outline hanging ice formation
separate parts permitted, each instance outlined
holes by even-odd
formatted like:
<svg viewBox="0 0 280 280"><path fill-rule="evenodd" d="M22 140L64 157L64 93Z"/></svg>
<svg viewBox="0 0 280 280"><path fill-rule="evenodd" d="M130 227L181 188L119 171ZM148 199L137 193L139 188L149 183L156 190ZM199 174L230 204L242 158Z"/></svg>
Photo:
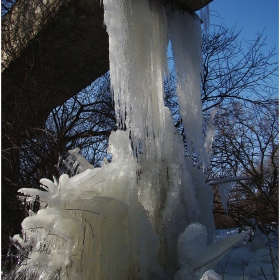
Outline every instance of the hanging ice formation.
<svg viewBox="0 0 280 280"><path fill-rule="evenodd" d="M239 176L239 177L234 176L232 177L226 177L215 181L211 181L207 183L210 185L217 185L219 188L220 198L223 206L226 213L228 212L227 206L227 202L229 194L229 191L232 185L232 182L237 181L244 180L248 180L251 178L243 176Z"/></svg>
<svg viewBox="0 0 280 280"><path fill-rule="evenodd" d="M208 34L210 22L209 19L210 12L209 11L209 5L207 5L203 7L200 11L200 16L204 26L204 28L206 35Z"/></svg>
<svg viewBox="0 0 280 280"><path fill-rule="evenodd" d="M177 92L180 104L180 112L185 130L189 153L197 156L199 162L203 162L206 157L202 132L203 119L200 100L201 42L200 20L197 16L180 12L173 8L169 12L160 1L104 0L105 13L104 20L109 35L111 83L113 90L118 126L122 129L112 133L110 137L109 151L112 155L112 162L105 164L100 168L89 169L71 178L65 174L61 176L58 183L45 179L40 180L45 191L30 189L22 189L18 191L27 195L30 203L40 196L41 210L25 219L22 224L23 237L15 236L12 240L30 254L16 272L17 277L22 274L26 279L35 275L40 279L82 279L144 279L179 279L183 276L196 279L192 266L181 264L177 255L178 238L188 226L199 223L197 234L203 235L203 248L212 243L214 228L212 213L212 191L210 186L206 184L203 172L192 163L191 156L185 158L182 137L175 128L171 114L163 101L163 77L168 74L166 52L168 41L171 40L176 64ZM200 276L205 272L201 264ZM198 251L200 244L196 242Z"/></svg>

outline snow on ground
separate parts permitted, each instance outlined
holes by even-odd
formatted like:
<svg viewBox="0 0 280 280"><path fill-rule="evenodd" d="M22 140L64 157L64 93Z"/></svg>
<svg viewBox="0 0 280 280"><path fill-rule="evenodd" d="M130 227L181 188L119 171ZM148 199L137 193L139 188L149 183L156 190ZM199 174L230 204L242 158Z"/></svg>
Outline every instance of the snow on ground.
<svg viewBox="0 0 280 280"><path fill-rule="evenodd" d="M253 279L278 279L278 269L279 243L278 232L271 233L267 236L263 234L257 229L254 233L233 247L229 252L219 263L215 270L224 280ZM234 229L220 230L216 230L216 242L228 236L237 234L239 229L235 228ZM217 279L209 277L201 279Z"/></svg>
<svg viewBox="0 0 280 280"><path fill-rule="evenodd" d="M233 235L238 234L239 229L237 228L234 228L230 229L216 229L216 232L215 241L218 241L229 236Z"/></svg>

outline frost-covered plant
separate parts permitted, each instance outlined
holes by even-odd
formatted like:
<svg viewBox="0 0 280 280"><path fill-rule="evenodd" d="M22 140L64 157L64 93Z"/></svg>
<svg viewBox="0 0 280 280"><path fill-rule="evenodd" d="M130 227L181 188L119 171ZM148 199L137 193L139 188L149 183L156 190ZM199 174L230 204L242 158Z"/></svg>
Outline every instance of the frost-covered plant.
<svg viewBox="0 0 280 280"><path fill-rule="evenodd" d="M76 218L74 213L65 209L66 203L70 199L65 197L72 194L79 190L72 188L68 175L65 174L60 177L59 183L55 181L53 182L47 179L41 179L41 187L47 191L42 191L37 189L25 188L18 190L25 195L19 197L31 205L40 197L40 209L36 214L30 211L28 216L22 223L22 234L14 236L11 240L13 246L17 248L18 252L18 262L11 272L6 274L4 279L34 279L35 275L39 279L69 279L70 275L76 275L76 271L72 271L72 264L73 258L79 258L82 252L81 245L84 243L79 243L78 239L84 236L85 229L81 221ZM21 278L23 274L25 278Z"/></svg>
<svg viewBox="0 0 280 280"><path fill-rule="evenodd" d="M19 235L15 235L11 240L13 244L17 249L18 263L10 270L12 271L7 272L2 275L3 279L11 280L14 279L60 279L60 275L67 272L63 270L63 266L60 266L64 256L62 254L65 241L58 236L53 235L50 232L46 233L44 229L34 229L27 231L23 231L23 239ZM56 244L56 249L59 242L61 242L61 247L62 249L60 254L52 254L52 250L54 249L54 244ZM52 258L51 262L56 264L56 269L52 269L44 265L48 261L48 257Z"/></svg>

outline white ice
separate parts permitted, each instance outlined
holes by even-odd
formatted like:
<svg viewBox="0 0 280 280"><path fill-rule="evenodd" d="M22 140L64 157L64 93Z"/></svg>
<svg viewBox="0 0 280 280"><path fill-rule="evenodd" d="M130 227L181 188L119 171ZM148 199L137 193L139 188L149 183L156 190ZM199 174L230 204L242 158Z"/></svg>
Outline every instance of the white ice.
<svg viewBox="0 0 280 280"><path fill-rule="evenodd" d="M209 5L211 4L209 4L205 6L200 10L200 16L204 26L204 31L205 29L206 35L207 35L209 31L210 22L210 18Z"/></svg>
<svg viewBox="0 0 280 280"><path fill-rule="evenodd" d="M192 154L196 155L204 167L206 155L202 130L203 118L200 99L201 45L200 20L197 15L168 10L160 1L104 0L104 21L109 37L110 74L118 126L122 129L111 133L108 152L112 154L112 162L104 164L99 169L82 162L89 169L71 178L64 173L56 183L46 179L41 180L42 187L45 191L30 189L18 190L34 201L39 196L42 208L37 214L26 218L22 224L24 242L15 236L15 240L23 247L33 248L17 272L25 271L27 278L32 276L32 271L37 271L41 279L51 279L57 272L59 267L60 279L144 279L172 279L176 275L179 280L182 275L192 279L199 279L219 255L223 254L232 244L232 240L213 245L214 235L214 222L212 212L212 187L205 183L204 172L192 163ZM168 73L166 52L169 39L172 43L178 84L177 89L180 105L180 112L186 132L187 143L190 156L185 157L183 139L174 126L171 112L164 106L163 95L163 79ZM69 152L81 162L80 154L75 150Z"/></svg>

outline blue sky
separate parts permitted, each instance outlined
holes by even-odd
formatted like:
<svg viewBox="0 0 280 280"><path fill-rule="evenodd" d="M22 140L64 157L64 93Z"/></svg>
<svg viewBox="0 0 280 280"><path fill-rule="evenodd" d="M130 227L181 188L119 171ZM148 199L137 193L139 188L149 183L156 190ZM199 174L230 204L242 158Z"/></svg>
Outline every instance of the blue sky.
<svg viewBox="0 0 280 280"><path fill-rule="evenodd" d="M243 28L241 36L245 39L254 38L254 34L261 32L265 28L264 32L267 36L267 41L270 45L275 44L278 48L279 42L279 22L278 18L279 12L279 5L278 0L215 0L209 4L210 10L210 23L218 23L223 21L228 27L234 26L236 24L238 28Z"/></svg>
<svg viewBox="0 0 280 280"><path fill-rule="evenodd" d="M270 50L274 45L279 53L279 0L214 0L209 4L210 14L210 25L223 23L229 28L236 25L237 29L243 28L239 38L249 41L255 39L257 33L261 33L263 31L264 35L267 36L266 42L267 42L266 50ZM278 83L278 77L274 81Z"/></svg>

